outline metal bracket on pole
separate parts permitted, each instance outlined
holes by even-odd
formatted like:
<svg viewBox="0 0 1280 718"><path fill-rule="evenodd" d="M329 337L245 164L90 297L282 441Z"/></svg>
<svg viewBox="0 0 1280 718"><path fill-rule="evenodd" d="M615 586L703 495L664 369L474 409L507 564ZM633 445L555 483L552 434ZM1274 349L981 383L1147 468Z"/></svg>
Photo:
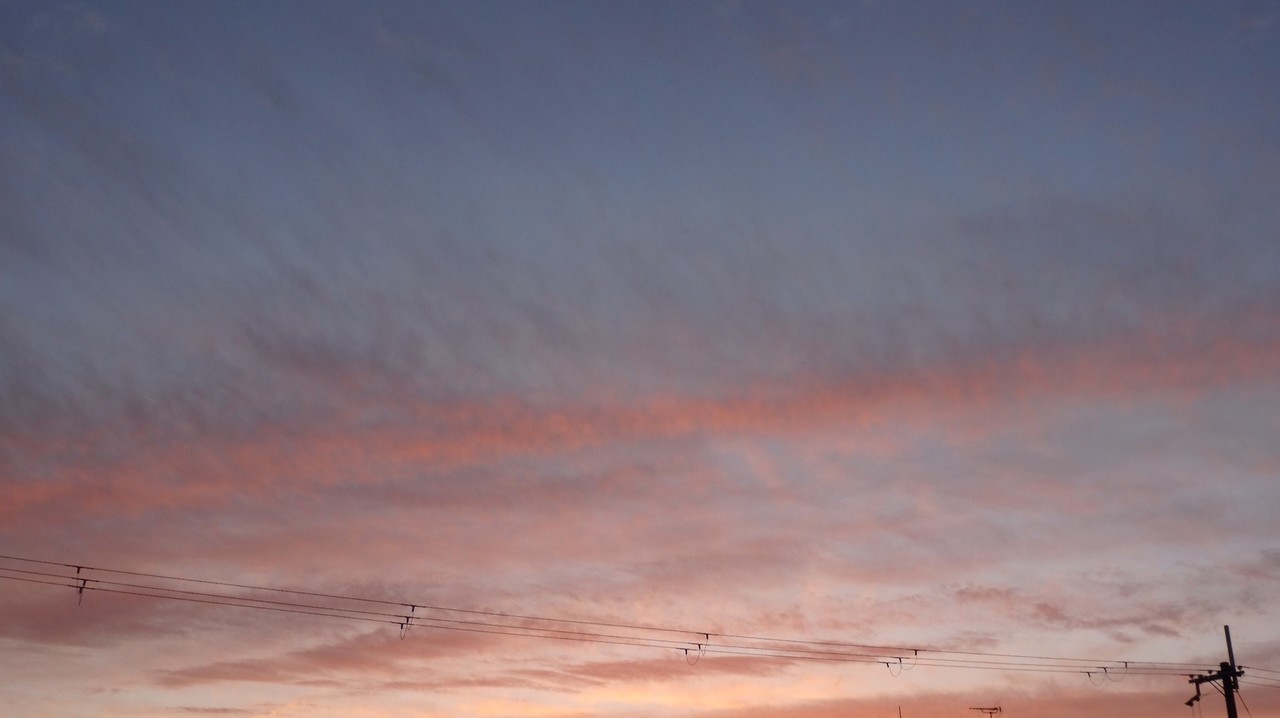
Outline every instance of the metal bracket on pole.
<svg viewBox="0 0 1280 718"><path fill-rule="evenodd" d="M1235 700L1235 694L1239 687L1238 678L1244 675L1243 671L1236 667L1229 626L1224 626L1229 661L1220 663L1218 672L1189 677L1189 682L1196 686L1196 695L1187 701L1186 705L1191 706L1201 698L1200 686L1205 683L1222 681L1222 691L1226 704L1228 718L1238 718Z"/></svg>

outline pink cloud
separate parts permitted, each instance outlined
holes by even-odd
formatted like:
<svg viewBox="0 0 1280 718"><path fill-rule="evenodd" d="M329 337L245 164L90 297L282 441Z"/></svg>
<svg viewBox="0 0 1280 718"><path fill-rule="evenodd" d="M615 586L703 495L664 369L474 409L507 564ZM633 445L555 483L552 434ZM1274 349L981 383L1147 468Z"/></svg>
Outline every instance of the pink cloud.
<svg viewBox="0 0 1280 718"><path fill-rule="evenodd" d="M304 648L287 650L271 657L220 661L157 671L156 684L168 687L183 687L230 682L253 682L315 686L347 686L396 679L403 675L408 666L437 661L454 662L493 648L500 640L494 636L456 631L430 631L426 629L411 629L411 635L402 640L395 629L379 629Z"/></svg>
<svg viewBox="0 0 1280 718"><path fill-rule="evenodd" d="M11 467L21 478L0 487L6 519L36 518L72 508L82 514L138 515L155 510L213 509L252 497L270 498L328 486L380 485L428 467L433 472L457 471L509 461L581 455L586 451L651 441L680 441L709 436L793 435L835 422L869 426L893 416L928 416L947 406L975 405L1040 395L1121 400L1145 392L1200 393L1215 385L1268 378L1280 372L1280 345L1275 317L1256 312L1246 318L1243 331L1193 323L1164 333L1119 337L1086 344L1025 349L1008 356L849 380L795 377L781 385L757 385L727 399L655 396L636 406L563 405L548 409L512 399L472 404L405 403L397 398L397 422L361 428L360 407L352 407L353 417L331 416L317 424L260 429L250 436L176 436L168 443L97 432L36 440L29 435L0 437ZM625 480L612 483L617 490L628 491Z"/></svg>

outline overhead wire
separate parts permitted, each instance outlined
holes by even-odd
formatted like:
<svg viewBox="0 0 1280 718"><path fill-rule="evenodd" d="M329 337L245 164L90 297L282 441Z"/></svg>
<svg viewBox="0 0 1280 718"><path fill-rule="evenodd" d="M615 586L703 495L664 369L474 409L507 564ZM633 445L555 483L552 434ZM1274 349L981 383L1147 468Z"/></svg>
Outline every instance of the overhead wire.
<svg viewBox="0 0 1280 718"><path fill-rule="evenodd" d="M917 656L921 652L939 654L1007 658L1043 661L1067 661L1084 664L1128 664L1180 666L1189 669L1199 668L1199 664L1175 663L1089 658L1068 658L1022 654L1006 654L985 652L854 643L850 642L803 639L790 639L729 633L708 632L685 628L675 628L642 624L571 619L441 606L431 604L354 596L185 577L154 573L131 571L4 555L0 555L0 559L4 559L109 573L250 590L264 591L384 605L400 606L430 610L513 619L583 625L631 630L660 632L710 637L788 644L825 646L866 649L885 654L903 654L902 658Z"/></svg>
<svg viewBox="0 0 1280 718"><path fill-rule="evenodd" d="M1271 680L1258 677L1251 677L1248 676L1237 679L1243 684L1265 688L1280 688L1280 681Z"/></svg>
<svg viewBox="0 0 1280 718"><path fill-rule="evenodd" d="M74 575L0 566L0 579L20 581L91 591L334 618L342 618L401 626L402 635L411 626L499 635L678 650L727 655L798 661L831 661L885 665L893 674L893 667L915 666L1088 675L1099 674L1116 681L1109 671L1123 675L1174 676L1204 669L1202 664L1065 657L864 644L839 641L783 638L743 634L710 632L633 623L572 619L449 607L409 601L400 601L167 575L0 555L0 559L76 570ZM215 592L100 578L97 573L214 587L408 609L395 612ZM598 631L593 629L687 636L681 639ZM1280 686L1280 680L1263 676L1257 680L1277 682L1256 684L1271 687ZM1252 669L1279 675L1269 669ZM482 616L487 620L457 616Z"/></svg>
<svg viewBox="0 0 1280 718"><path fill-rule="evenodd" d="M91 583L75 584L82 579L63 577L68 583L0 574L0 578L106 593L182 601L208 605L247 608L302 615L365 621L399 626L403 629L412 626L494 635L563 640L591 643L663 649L680 648L715 654L798 661L825 661L851 663L893 665L879 656L834 652L766 650L758 647L731 645L686 644L674 641L557 630L538 627L518 626L400 614L354 613L346 609L322 607L311 611L306 604L292 604L284 602L263 603L259 600L193 592L176 593L169 590L141 591L107 587L93 579L86 579ZM1022 664L1006 662L924 658L918 665L961 669L1051 673L1090 674L1076 666ZM1143 671L1140 675L1170 676L1179 674L1166 671Z"/></svg>
<svg viewBox="0 0 1280 718"><path fill-rule="evenodd" d="M179 596L167 596L159 594L108 588L97 586L80 586L61 582L4 575L0 575L0 579L48 585L114 594L165 599L210 605L247 608L305 615L340 618L398 625L396 621L351 615L342 615L335 613L315 612L292 608L252 604Z"/></svg>
<svg viewBox="0 0 1280 718"><path fill-rule="evenodd" d="M1280 688L1280 670L1269 669L1253 666L1240 665L1239 668L1246 673L1240 679L1236 679L1242 684L1264 688ZM1260 673L1269 675L1257 675Z"/></svg>
<svg viewBox="0 0 1280 718"><path fill-rule="evenodd" d="M1236 695L1240 700L1246 711L1250 718L1252 718L1252 713L1248 706L1247 702L1245 701L1242 693L1237 690Z"/></svg>
<svg viewBox="0 0 1280 718"><path fill-rule="evenodd" d="M706 635L703 631L635 624L574 619L557 618L433 605L429 604L390 600L248 584L181 577L171 575L123 570L11 556L0 554L0 559L28 562L48 565L157 579L280 593L384 605L409 607L440 611L514 619L596 626L602 627L697 635Z"/></svg>
<svg viewBox="0 0 1280 718"><path fill-rule="evenodd" d="M1071 663L1101 668L1101 664L1111 664L1115 669L1143 666L1151 667L1160 666L1177 667L1180 671L1200 669L1200 664L1087 658L1073 658L1020 654L1013 654L853 643L849 642L802 639L788 639L740 634L697 631L692 629L667 627L629 623L581 620L440 606L430 604L363 597L175 576L171 575L106 568L4 555L0 555L0 559L4 559L101 572L250 590L263 591L410 608L519 620L582 625L641 631L652 631L704 637L709 641L711 637L752 641L786 645L810 645L873 650L878 654L857 654L871 657L888 656L895 659L917 658L921 652L940 655L971 656Z"/></svg>
<svg viewBox="0 0 1280 718"><path fill-rule="evenodd" d="M656 638L639 639L626 636L530 626L516 626L489 622L452 619L405 613L397 614L317 605L148 586L88 578L82 579L37 572L23 572L30 574L89 582L83 585L38 579L30 579L0 574L0 578L115 594L174 600L213 605L269 610L306 615L363 620L394 625L404 625L526 637L553 638L656 648L684 647L688 642ZM1 572L16 569L0 568ZM106 586L119 586L125 588L110 588Z"/></svg>
<svg viewBox="0 0 1280 718"><path fill-rule="evenodd" d="M285 612L332 617L360 618L407 627L411 625L531 637L560 638L656 647L696 648L700 651L797 660L828 660L883 664L891 668L895 659L901 666L903 657L790 647L794 645L857 646L833 641L793 641L756 636L741 636L759 642L771 643L765 647L728 642L711 647L709 638L735 634L702 634L709 642L703 643L554 629L543 626L514 625L433 617L422 614L398 614L276 600L143 585L81 576L68 576L9 568L0 569L48 578L60 578L71 583L38 581L80 590L94 590L157 598L184 599L199 603L255 608L274 608ZM1058 662L1031 664L1021 661L958 659L927 655L921 662L918 649L913 649L913 663L928 666L995 670L1034 670L1039 672L1088 673L1078 663L1081 659L1050 659ZM416 608L417 604L365 599L370 602ZM238 584L239 589L274 590L267 587ZM1168 675L1165 671L1143 671L1148 675ZM291 593L319 596L318 592L287 591ZM190 579L194 582L217 585L226 583ZM184 581L182 577L164 576L166 580ZM351 598L334 594L322 594L337 599ZM984 655L968 651L965 655ZM540 620L538 616L521 619ZM68 569L74 565L60 564ZM74 566L79 571L86 567Z"/></svg>

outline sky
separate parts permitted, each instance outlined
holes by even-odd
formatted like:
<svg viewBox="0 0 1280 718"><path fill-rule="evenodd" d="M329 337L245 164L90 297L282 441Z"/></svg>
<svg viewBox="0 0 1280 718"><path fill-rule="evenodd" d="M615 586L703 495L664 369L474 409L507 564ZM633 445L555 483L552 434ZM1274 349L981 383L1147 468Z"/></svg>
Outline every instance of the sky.
<svg viewBox="0 0 1280 718"><path fill-rule="evenodd" d="M976 716L975 706L1024 717L1227 715L1211 685L1194 708L1187 676L1217 669L1230 625L1248 716L1280 718L1280 2L1270 2L365 2L2 2L0 16L0 699L10 717L836 718Z"/></svg>

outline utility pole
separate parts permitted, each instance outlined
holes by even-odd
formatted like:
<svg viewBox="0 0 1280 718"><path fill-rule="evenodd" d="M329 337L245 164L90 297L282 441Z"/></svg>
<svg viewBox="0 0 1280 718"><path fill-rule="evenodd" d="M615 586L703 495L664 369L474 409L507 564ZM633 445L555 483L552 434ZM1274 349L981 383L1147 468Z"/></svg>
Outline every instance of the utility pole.
<svg viewBox="0 0 1280 718"><path fill-rule="evenodd" d="M1238 718L1235 700L1235 694L1238 689L1238 678L1244 675L1243 671L1238 669L1236 665L1229 627L1224 625L1224 630L1229 661L1220 663L1219 672L1189 677L1189 682L1196 686L1196 695L1185 703L1190 706L1199 700L1201 696L1200 688L1201 684L1217 681L1222 681L1222 690L1226 704L1228 718Z"/></svg>

